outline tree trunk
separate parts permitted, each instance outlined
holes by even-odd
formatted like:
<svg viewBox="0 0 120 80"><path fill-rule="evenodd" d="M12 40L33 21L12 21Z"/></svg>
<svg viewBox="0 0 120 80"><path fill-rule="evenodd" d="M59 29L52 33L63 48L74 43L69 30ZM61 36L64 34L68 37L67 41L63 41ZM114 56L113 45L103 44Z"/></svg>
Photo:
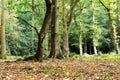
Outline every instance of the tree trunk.
<svg viewBox="0 0 120 80"><path fill-rule="evenodd" d="M93 46L94 54L97 55L98 55L97 50L97 48L94 41L93 42Z"/></svg>
<svg viewBox="0 0 120 80"><path fill-rule="evenodd" d="M72 21L72 20L74 13L74 9L76 5L79 1L80 0L71 0L70 10L69 14L70 13L69 19L66 17L69 17L65 15L65 0L62 0L62 5L63 3L62 7L63 5L62 10L63 24L64 29L63 32L63 47L64 53L66 57L69 57L69 32ZM68 19L68 20L67 21L67 19Z"/></svg>
<svg viewBox="0 0 120 80"><path fill-rule="evenodd" d="M94 28L95 26L96 28L95 24L96 26L95 19L95 8L94 10L95 7L94 0L92 0L92 4L93 12L93 19L92 17L93 23L93 46L94 54L97 55L97 54L96 41L97 39L94 37L96 36Z"/></svg>
<svg viewBox="0 0 120 80"><path fill-rule="evenodd" d="M83 55L83 51L82 44L82 36L80 32L79 37L79 45L80 55ZM80 25L80 27L81 27L81 26Z"/></svg>
<svg viewBox="0 0 120 80"><path fill-rule="evenodd" d="M69 55L69 37L68 39L69 35L68 28L66 19L65 10L65 0L62 0L63 6L62 10L63 24L64 29L63 30L63 48L64 54L67 58Z"/></svg>
<svg viewBox="0 0 120 80"><path fill-rule="evenodd" d="M58 45L59 41L58 40L59 36L58 35L58 4L57 6L58 1L56 0L52 0L52 3L54 7L53 6L52 15L51 28L51 49L49 57L51 57L55 58L56 57L56 53L57 55L59 51L58 48L59 48Z"/></svg>
<svg viewBox="0 0 120 80"><path fill-rule="evenodd" d="M49 25L48 36L48 50L50 53L51 47L51 25Z"/></svg>
<svg viewBox="0 0 120 80"><path fill-rule="evenodd" d="M34 0L32 0L32 25L35 26L34 21L35 23L34 16L35 12L34 8L35 4L34 6ZM32 46L32 50L31 51L33 55L34 51L34 31L31 27L32 32L31 35L32 35L31 39L32 37L31 41L32 45L30 46Z"/></svg>
<svg viewBox="0 0 120 80"><path fill-rule="evenodd" d="M82 44L82 21L80 19L80 25L79 38L79 45L80 55L83 55L83 51ZM81 14L80 17L81 19Z"/></svg>
<svg viewBox="0 0 120 80"><path fill-rule="evenodd" d="M110 32L112 40L114 47L114 48L116 52L116 54L120 54L119 52L119 48L117 40L117 34L116 27L117 13L116 11L117 7L116 9L117 5L117 0L114 1L110 3L110 5L114 5L116 7L112 7L112 8L108 10L108 14L110 23Z"/></svg>
<svg viewBox="0 0 120 80"><path fill-rule="evenodd" d="M38 37L38 43L37 52L35 56L36 59L38 60L43 58L43 54L44 50L43 45L43 41L39 35Z"/></svg>
<svg viewBox="0 0 120 80"><path fill-rule="evenodd" d="M114 6L113 5L115 6L111 8L109 8L100 0L99 0L102 5L106 8L108 14L110 25L110 33L112 40L114 48L116 52L116 54L120 54L119 52L119 48L117 40L117 36L116 25L117 16L116 13L117 15L116 11L117 7L116 9L117 5L117 0L113 0L110 4L110 6Z"/></svg>
<svg viewBox="0 0 120 80"><path fill-rule="evenodd" d="M35 58L38 60L43 58L43 52L44 54L43 50L44 52L43 48L44 49L43 47L43 42L46 34L46 30L47 31L49 27L49 23L51 18L52 9L52 5L51 0L45 0L46 4L46 10L47 8L45 16L42 27L39 33L38 34L38 47L37 51L35 55Z"/></svg>
<svg viewBox="0 0 120 80"><path fill-rule="evenodd" d="M64 53L67 58L69 57L69 34L68 30L64 30L63 39L63 43Z"/></svg>
<svg viewBox="0 0 120 80"><path fill-rule="evenodd" d="M113 44L114 48L116 52L116 54L119 54L119 49L117 39L116 27L116 23L115 20L117 19L113 19L111 18L115 15L110 14L110 10L108 13L110 24L110 32Z"/></svg>
<svg viewBox="0 0 120 80"><path fill-rule="evenodd" d="M80 25L81 26L77 25L76 17L74 17L74 19L75 25L80 27L79 36L78 35L79 41L79 54L82 55L83 55L83 49L82 44L83 46L82 39L82 21L80 19ZM81 15L82 11L81 9L80 17L81 19Z"/></svg>
<svg viewBox="0 0 120 80"><path fill-rule="evenodd" d="M1 56L2 56L6 54L6 47L5 34L5 0L1 0L2 9L1 18L1 45L2 51L0 55Z"/></svg>

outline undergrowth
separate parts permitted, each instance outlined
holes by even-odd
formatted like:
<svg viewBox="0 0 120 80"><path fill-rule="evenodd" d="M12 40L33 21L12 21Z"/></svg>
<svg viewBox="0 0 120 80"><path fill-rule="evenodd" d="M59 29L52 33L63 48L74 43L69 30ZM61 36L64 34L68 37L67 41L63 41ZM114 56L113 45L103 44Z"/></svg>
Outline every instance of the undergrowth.
<svg viewBox="0 0 120 80"><path fill-rule="evenodd" d="M72 56L71 54L69 58L63 58L61 59L72 60L109 60L116 61L120 61L120 55L114 54L107 54L93 55L85 54L81 56L76 54L73 54ZM34 58L33 54L32 56L23 57L19 56L10 56L4 55L6 56L0 56L0 59L5 60L33 60ZM45 60L49 60L51 58L46 57L42 58Z"/></svg>
<svg viewBox="0 0 120 80"><path fill-rule="evenodd" d="M90 55L86 54L81 56L79 55L74 55L71 57L69 58L73 60L79 59L77 60L109 60L116 61L120 61L120 55L114 54L106 54L94 55Z"/></svg>

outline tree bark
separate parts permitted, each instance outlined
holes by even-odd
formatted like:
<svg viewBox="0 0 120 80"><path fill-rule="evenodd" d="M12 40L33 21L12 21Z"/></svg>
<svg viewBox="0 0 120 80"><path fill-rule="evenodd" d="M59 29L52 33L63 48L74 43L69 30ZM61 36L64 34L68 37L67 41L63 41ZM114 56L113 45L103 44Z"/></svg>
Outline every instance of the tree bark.
<svg viewBox="0 0 120 80"><path fill-rule="evenodd" d="M93 39L93 44L94 54L97 55L98 55L97 50L96 44L95 43Z"/></svg>
<svg viewBox="0 0 120 80"><path fill-rule="evenodd" d="M64 30L64 31L63 38L63 43L64 53L67 58L69 57L69 34L68 30ZM64 26L64 29L67 27L68 26Z"/></svg>
<svg viewBox="0 0 120 80"><path fill-rule="evenodd" d="M82 36L80 32L79 37L79 48L80 52L79 50L81 56L82 54L83 56L83 52L82 43Z"/></svg>
<svg viewBox="0 0 120 80"><path fill-rule="evenodd" d="M59 44L58 46L59 42L58 37L59 39L58 32L59 32L58 29L58 3L57 5L58 1L56 0L52 0L53 6L52 15L51 28L51 49L49 57L51 57L55 58L56 57L56 53L57 55L59 51L58 48L59 50Z"/></svg>
<svg viewBox="0 0 120 80"><path fill-rule="evenodd" d="M72 21L72 20L74 13L74 9L78 1L79 3L79 0L74 0L76 1L71 0L70 14L69 19L68 21L67 18L69 16L66 16L65 11L65 0L62 0L62 5L63 3L62 7L63 5L62 9L62 13L63 23L64 30L63 31L63 47L64 53L66 57L69 57L69 32Z"/></svg>
<svg viewBox="0 0 120 80"><path fill-rule="evenodd" d="M115 27L116 24L115 19L114 21L111 17L113 16L110 14L110 10L108 13L110 24L110 32L113 44L114 48L116 52L116 54L120 54L119 51L119 49L117 39L116 26Z"/></svg>
<svg viewBox="0 0 120 80"><path fill-rule="evenodd" d="M1 0L2 9L1 18L1 45L2 51L0 55L0 56L4 56L6 53L6 46L5 33L5 0Z"/></svg>
<svg viewBox="0 0 120 80"><path fill-rule="evenodd" d="M43 57L44 49L43 51L44 47L43 49L43 43L46 33L46 32L49 27L49 23L51 18L52 8L51 0L45 0L46 4L46 12L45 16L42 27L38 35L38 44L37 53L35 54L35 58L38 60L43 58Z"/></svg>
<svg viewBox="0 0 120 80"><path fill-rule="evenodd" d="M49 25L48 36L48 50L50 53L51 47L51 24Z"/></svg>
<svg viewBox="0 0 120 80"><path fill-rule="evenodd" d="M69 35L67 28L68 30L67 26L68 28L67 24L65 12L65 0L62 0L63 6L62 4L63 8L62 6L62 11L63 25L64 29L63 30L63 48L64 54L67 58L69 55L69 44L68 35L69 37L68 33Z"/></svg>

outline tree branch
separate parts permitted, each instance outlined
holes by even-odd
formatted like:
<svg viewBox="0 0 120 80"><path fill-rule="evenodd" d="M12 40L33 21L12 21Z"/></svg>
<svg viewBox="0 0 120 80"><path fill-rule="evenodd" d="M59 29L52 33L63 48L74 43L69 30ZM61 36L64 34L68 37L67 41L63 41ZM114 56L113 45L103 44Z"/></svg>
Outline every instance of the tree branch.
<svg viewBox="0 0 120 80"><path fill-rule="evenodd" d="M76 5L79 1L80 0L75 0L72 4L70 10L70 18L67 24L69 27L71 24L74 12L74 9Z"/></svg>
<svg viewBox="0 0 120 80"><path fill-rule="evenodd" d="M12 16L14 17L25 22L26 23L36 31L37 35L39 34L39 33L36 27L30 24L29 22L22 18L17 16Z"/></svg>
<svg viewBox="0 0 120 80"><path fill-rule="evenodd" d="M101 0L98 1L105 7L107 11L111 10L106 6L105 5Z"/></svg>

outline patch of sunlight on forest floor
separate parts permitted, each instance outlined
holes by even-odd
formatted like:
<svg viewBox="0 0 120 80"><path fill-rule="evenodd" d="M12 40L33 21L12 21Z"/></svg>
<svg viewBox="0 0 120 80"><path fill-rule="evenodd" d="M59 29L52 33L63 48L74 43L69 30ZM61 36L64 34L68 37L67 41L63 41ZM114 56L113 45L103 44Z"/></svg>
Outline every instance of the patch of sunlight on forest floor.
<svg viewBox="0 0 120 80"><path fill-rule="evenodd" d="M14 60L23 59L23 57L21 56L6 56L6 59L4 60Z"/></svg>
<svg viewBox="0 0 120 80"><path fill-rule="evenodd" d="M83 56L77 55L73 55L75 56L71 57L71 59L75 59L86 60L109 60L116 61L120 61L120 55L114 54L104 54L96 55L92 55L84 54Z"/></svg>

